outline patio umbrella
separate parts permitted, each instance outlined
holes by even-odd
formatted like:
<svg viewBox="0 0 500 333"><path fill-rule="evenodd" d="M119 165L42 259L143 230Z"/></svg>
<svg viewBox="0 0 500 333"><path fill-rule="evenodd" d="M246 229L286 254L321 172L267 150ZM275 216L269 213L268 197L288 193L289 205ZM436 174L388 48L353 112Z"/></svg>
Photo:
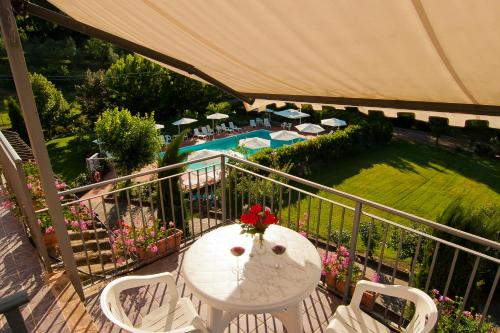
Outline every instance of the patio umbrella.
<svg viewBox="0 0 500 333"><path fill-rule="evenodd" d="M318 125L309 123L304 123L306 124L301 124L294 127L301 132L308 133L318 133L324 131L324 130L325 129Z"/></svg>
<svg viewBox="0 0 500 333"><path fill-rule="evenodd" d="M288 109L286 110L273 112L277 115L290 119L299 119L299 122L301 122L301 119L306 117L310 117L310 115L306 113L302 112L298 110L292 109Z"/></svg>
<svg viewBox="0 0 500 333"><path fill-rule="evenodd" d="M328 118L330 119L325 119L321 120L321 124L326 126L330 126L337 127L345 126L348 124L343 120L342 120L335 118Z"/></svg>
<svg viewBox="0 0 500 333"><path fill-rule="evenodd" d="M289 141L300 138L305 139L305 137L293 131L281 130L280 131L274 132L270 134L271 139L275 140L284 141Z"/></svg>
<svg viewBox="0 0 500 333"><path fill-rule="evenodd" d="M161 124L155 124L155 128L158 130L163 129L165 126Z"/></svg>
<svg viewBox="0 0 500 333"><path fill-rule="evenodd" d="M101 146L103 143L101 140L97 139L93 140L92 142L98 145L99 151L100 153L101 151Z"/></svg>
<svg viewBox="0 0 500 333"><path fill-rule="evenodd" d="M196 119L188 118L182 118L172 123L174 125L178 126L178 132L180 135L180 125L184 125L196 122L198 121Z"/></svg>
<svg viewBox="0 0 500 333"><path fill-rule="evenodd" d="M187 160L190 161L197 159L202 158L213 156L216 156L220 154L220 152L214 150L206 149L203 149L195 151L189 153ZM212 159L206 160L199 162L200 164L209 165L216 164L214 163L220 162L220 158L216 158Z"/></svg>
<svg viewBox="0 0 500 333"><path fill-rule="evenodd" d="M243 139L239 140L239 146L240 146L251 149L259 149L267 147L270 147L271 143L270 140L268 140L256 137L252 137L252 138Z"/></svg>
<svg viewBox="0 0 500 333"><path fill-rule="evenodd" d="M207 119L212 119L213 124L212 125L213 128L215 128L214 121L217 120L225 119L229 118L229 116L225 114L221 113L215 113L210 115L209 116L208 114Z"/></svg>

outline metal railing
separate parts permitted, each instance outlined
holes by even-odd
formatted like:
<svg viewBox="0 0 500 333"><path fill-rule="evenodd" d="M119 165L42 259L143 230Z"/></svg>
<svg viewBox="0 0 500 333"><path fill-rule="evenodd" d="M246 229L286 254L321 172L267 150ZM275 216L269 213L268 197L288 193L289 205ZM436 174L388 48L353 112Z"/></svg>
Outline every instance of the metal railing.
<svg viewBox="0 0 500 333"><path fill-rule="evenodd" d="M90 191L95 194L62 204L65 209L88 217L78 220L85 222L84 232L74 226L71 235L73 248L84 284L88 284L138 268L188 245L198 237L218 226L237 221L245 206L256 203L270 207L279 217L281 225L301 232L314 244L322 255L327 255L342 246L349 250L349 263L345 288L339 295L346 303L349 299L351 281L377 274L384 283L412 285L428 292L433 289L442 290L441 296L463 296L462 311L473 303L482 316L481 322L489 312L500 276L500 243L480 237L297 177L238 158L221 154L122 177L61 192L62 196ZM407 303L381 297L369 310L397 325L404 325L406 314L412 309ZM170 221L183 233L182 239L162 245L163 240ZM96 190L110 185L114 187L110 190L100 192ZM202 165L213 161L215 157L219 160L217 164ZM197 164L198 169L184 169ZM44 214L47 210L39 210L36 214ZM443 258L451 258L451 262L443 262Z"/></svg>

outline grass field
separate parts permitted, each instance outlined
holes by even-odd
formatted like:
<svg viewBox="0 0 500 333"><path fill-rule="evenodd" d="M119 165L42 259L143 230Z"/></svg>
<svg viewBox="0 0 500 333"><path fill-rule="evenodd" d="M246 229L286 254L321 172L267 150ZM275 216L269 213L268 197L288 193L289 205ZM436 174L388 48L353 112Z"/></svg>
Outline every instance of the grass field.
<svg viewBox="0 0 500 333"><path fill-rule="evenodd" d="M7 112L0 112L0 129L9 129L11 128L11 124L10 119Z"/></svg>
<svg viewBox="0 0 500 333"><path fill-rule="evenodd" d="M85 157L75 143L75 136L71 136L69 137L52 139L46 143L54 172L62 177L64 181L68 182L72 180L81 173L85 171Z"/></svg>
<svg viewBox="0 0 500 333"><path fill-rule="evenodd" d="M315 182L409 213L435 221L450 203L460 198L464 205L472 208L493 203L500 204L500 162L481 158L468 154L462 154L427 145L397 140L385 146L377 147L354 157L313 168L311 173L307 178ZM309 212L309 227L313 234L318 227L317 222L319 217L319 231L322 236L327 236L330 204L323 202L319 213L319 200L313 198L309 205L309 199L303 196L299 202L295 201L290 208L290 221L295 224L298 216L302 216L304 212ZM363 207L367 211L388 219L409 225L409 221L381 211ZM354 202L335 195L321 191L314 193L354 208ZM341 224L342 208L334 206L332 216L332 230L338 230ZM345 213L344 230L351 231L353 215L348 209ZM288 207L282 211L284 221L288 222ZM361 220L370 221L366 216Z"/></svg>

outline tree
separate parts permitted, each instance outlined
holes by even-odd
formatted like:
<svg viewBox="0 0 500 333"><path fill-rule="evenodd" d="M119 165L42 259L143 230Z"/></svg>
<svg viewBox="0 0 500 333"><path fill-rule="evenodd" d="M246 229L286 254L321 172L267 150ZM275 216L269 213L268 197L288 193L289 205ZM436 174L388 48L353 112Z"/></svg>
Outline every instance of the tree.
<svg viewBox="0 0 500 333"><path fill-rule="evenodd" d="M87 61L90 61L92 66L98 68L108 67L118 59L118 55L115 51L114 47L112 44L99 39L94 38L90 38L86 40L83 46L83 53Z"/></svg>
<svg viewBox="0 0 500 333"><path fill-rule="evenodd" d="M231 105L230 103L226 101L227 102L222 102L216 103L210 102L206 108L206 109L210 114L217 113L221 113L229 115L232 112Z"/></svg>
<svg viewBox="0 0 500 333"><path fill-rule="evenodd" d="M10 96L3 100L3 109L8 112L8 114L11 124L11 129L19 134L22 139L27 143L29 143L29 139L22 114L20 108L19 104L16 98Z"/></svg>
<svg viewBox="0 0 500 333"><path fill-rule="evenodd" d="M155 111L157 115L168 108L169 95L167 90L169 81L169 74L167 69L137 55L128 55L119 59L105 72L104 83L108 92L108 96L109 104L120 107L129 109L134 113L139 113L143 114Z"/></svg>
<svg viewBox="0 0 500 333"><path fill-rule="evenodd" d="M429 117L429 126L436 139L435 143L438 145L440 135L441 136L447 133L449 129L448 120L447 118L441 117L431 117L433 116Z"/></svg>
<svg viewBox="0 0 500 333"><path fill-rule="evenodd" d="M90 120L95 121L98 117L109 105L107 97L109 93L104 81L105 73L102 69L94 72L87 70L85 80L81 85L75 85L76 95L76 101L80 104L82 113L90 119Z"/></svg>
<svg viewBox="0 0 500 333"><path fill-rule="evenodd" d="M113 163L121 175L127 175L155 161L160 150L161 145L159 137L155 128L155 122L153 114L142 117L138 115L132 116L129 110L125 109L114 108L106 110L99 118L95 124L96 137L103 142L102 148L111 154Z"/></svg>
<svg viewBox="0 0 500 333"><path fill-rule="evenodd" d="M29 76L42 126L46 131L48 137L51 138L56 133L61 131L64 127L66 120L68 119L70 106L63 96L62 92L57 89L53 83L46 79L43 75L35 73Z"/></svg>
<svg viewBox="0 0 500 333"><path fill-rule="evenodd" d="M360 222L360 237L364 245L367 249L369 258L373 258L373 254L375 250L379 245L382 238L382 235L380 231L374 223L373 224L365 222Z"/></svg>
<svg viewBox="0 0 500 333"><path fill-rule="evenodd" d="M187 223L183 226L183 216L184 218L184 222L187 221L186 214L181 211L182 207L183 207L180 201L182 200L182 194L180 191L179 183L180 177L172 177L170 185L169 180L162 181L162 196L163 200L162 204L164 208L165 212L173 212L167 208L171 206L171 202L173 202L174 212L171 216L173 221L175 219L176 227L186 233L183 237L189 237L190 233L189 224ZM175 137L169 144L163 156L159 160L158 165L161 167L181 163L187 158L188 153L179 153L179 149L184 140L184 135L188 134L188 130L185 130L179 135ZM178 174L184 171L185 167L181 167L179 168L163 171L159 173L159 178L162 178ZM171 184L172 192L170 192L170 186Z"/></svg>

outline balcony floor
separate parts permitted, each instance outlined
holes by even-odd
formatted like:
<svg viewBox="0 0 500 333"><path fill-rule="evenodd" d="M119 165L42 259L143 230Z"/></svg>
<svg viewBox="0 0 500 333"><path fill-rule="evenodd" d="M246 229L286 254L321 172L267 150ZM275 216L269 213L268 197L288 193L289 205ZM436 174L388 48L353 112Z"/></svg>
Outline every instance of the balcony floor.
<svg viewBox="0 0 500 333"><path fill-rule="evenodd" d="M323 332L336 308L342 302L338 297L319 287L312 294L303 301L303 316L304 332ZM127 293L123 293L122 304L132 322L139 323L142 315L157 308L163 303L165 286L159 284L140 288L130 289ZM175 275L179 296L190 298L203 319L207 318L207 305L198 300L187 287L183 279L182 266L183 257L185 249L177 254L168 256L146 266L130 274L141 275L154 274L168 271ZM259 315L243 315L232 321L226 332L263 332L267 333L274 332L283 332L284 329L280 321L267 314ZM120 328L112 324L101 312L99 302L100 292L107 282L90 287L86 291L87 300L86 306L95 323L99 332L121 332Z"/></svg>

